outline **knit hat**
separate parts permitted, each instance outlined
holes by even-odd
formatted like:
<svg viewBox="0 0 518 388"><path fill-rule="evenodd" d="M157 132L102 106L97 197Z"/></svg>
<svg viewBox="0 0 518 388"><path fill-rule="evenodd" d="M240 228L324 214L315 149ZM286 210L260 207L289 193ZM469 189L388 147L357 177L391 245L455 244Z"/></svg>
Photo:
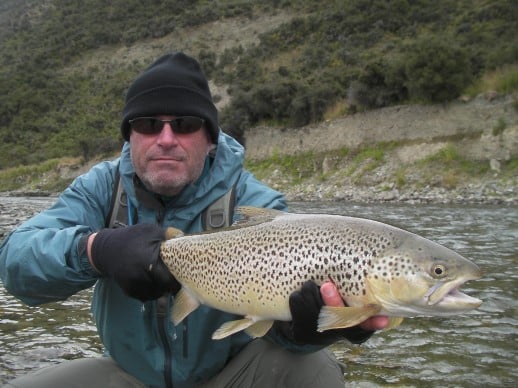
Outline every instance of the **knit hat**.
<svg viewBox="0 0 518 388"><path fill-rule="evenodd" d="M197 116L205 119L205 125L213 143L217 143L219 130L218 123L218 112L213 102L207 80L197 61L181 52L165 55L161 57L136 78L127 91L121 127L122 136L125 140L129 141L130 129L129 120L136 117L159 115L190 116Z"/></svg>

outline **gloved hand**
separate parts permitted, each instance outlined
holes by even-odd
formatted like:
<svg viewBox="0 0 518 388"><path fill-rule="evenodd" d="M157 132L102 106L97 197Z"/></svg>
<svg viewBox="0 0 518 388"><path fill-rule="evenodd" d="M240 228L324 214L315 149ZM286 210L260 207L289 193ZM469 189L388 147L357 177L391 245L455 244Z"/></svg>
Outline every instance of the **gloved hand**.
<svg viewBox="0 0 518 388"><path fill-rule="evenodd" d="M371 336L373 332L365 330L357 326L349 328L328 330L321 332L317 332L318 319L321 308L324 304L320 291L320 287L312 281L306 281L302 286L300 290L294 292L290 295L289 302L292 318L292 322L279 322L279 330L289 339L300 344L307 344L327 346L341 339L346 339L353 343L361 343L365 341Z"/></svg>
<svg viewBox="0 0 518 388"><path fill-rule="evenodd" d="M103 275L114 279L128 296L144 301L156 299L166 292L176 293L181 286L168 270L159 255L161 242L165 239L165 229L155 225L147 224L139 224L115 229L104 229L98 232L93 240L91 248L91 257L94 267Z"/></svg>

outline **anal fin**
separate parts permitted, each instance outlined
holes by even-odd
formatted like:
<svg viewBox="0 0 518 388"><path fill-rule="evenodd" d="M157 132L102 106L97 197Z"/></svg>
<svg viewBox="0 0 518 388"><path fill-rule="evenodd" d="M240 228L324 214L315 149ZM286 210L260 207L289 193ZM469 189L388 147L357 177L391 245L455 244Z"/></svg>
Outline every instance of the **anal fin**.
<svg viewBox="0 0 518 388"><path fill-rule="evenodd" d="M242 318L244 319L230 321L223 324L213 333L212 338L216 340L222 339L228 336L238 332L246 329L253 325L254 325L254 320L250 318Z"/></svg>
<svg viewBox="0 0 518 388"><path fill-rule="evenodd" d="M260 337L264 336L270 329L273 325L274 321L272 320L262 320L256 322L245 330L245 332L253 338Z"/></svg>
<svg viewBox="0 0 518 388"><path fill-rule="evenodd" d="M223 324L212 334L212 339L219 340L243 330L249 335L254 338L264 336L272 326L274 322L273 320L261 320L257 321L252 318L247 317L239 320L230 321Z"/></svg>

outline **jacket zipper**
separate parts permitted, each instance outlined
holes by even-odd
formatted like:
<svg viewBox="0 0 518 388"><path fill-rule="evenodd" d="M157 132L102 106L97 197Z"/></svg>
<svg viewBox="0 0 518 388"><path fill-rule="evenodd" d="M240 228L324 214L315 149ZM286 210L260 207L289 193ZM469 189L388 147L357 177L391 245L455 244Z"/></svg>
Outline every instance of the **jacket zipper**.
<svg viewBox="0 0 518 388"><path fill-rule="evenodd" d="M157 299L156 303L157 313L157 320L159 332L161 338L164 345L164 374L165 386L169 388L173 388L172 371L172 350L167 333L168 316L167 312L168 308L169 295L165 295Z"/></svg>
<svg viewBox="0 0 518 388"><path fill-rule="evenodd" d="M172 350L167 333L168 315L169 294L159 297L156 302L158 330L164 346L164 374L165 386L168 388L173 388L172 369ZM156 214L156 220L158 225L162 226L164 217L165 209L163 208L159 208Z"/></svg>
<svg viewBox="0 0 518 388"><path fill-rule="evenodd" d="M188 317L186 317L183 321L183 357L186 358L188 357Z"/></svg>

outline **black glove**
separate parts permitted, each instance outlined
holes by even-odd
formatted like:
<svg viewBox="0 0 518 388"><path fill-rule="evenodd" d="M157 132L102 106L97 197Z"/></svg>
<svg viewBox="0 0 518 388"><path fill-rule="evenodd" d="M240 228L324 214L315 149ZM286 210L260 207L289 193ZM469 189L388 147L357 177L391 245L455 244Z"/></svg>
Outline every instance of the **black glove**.
<svg viewBox="0 0 518 388"><path fill-rule="evenodd" d="M292 322L278 322L278 329L289 339L300 344L309 344L327 346L341 339L346 339L353 343L358 344L364 342L371 336L373 332L365 330L357 326L343 329L333 329L320 332L317 331L318 319L321 308L324 304L320 291L320 287L316 285L313 281L306 281L302 286L300 290L294 292L290 295L289 302L292 318Z"/></svg>
<svg viewBox="0 0 518 388"><path fill-rule="evenodd" d="M155 225L147 224L137 224L137 225L114 229L104 229L98 232L93 241L91 249L91 258L96 269L103 275L114 279L128 296L144 301L156 299L166 292L176 293L181 287L162 261L160 257L160 245L165 237L165 229Z"/></svg>

